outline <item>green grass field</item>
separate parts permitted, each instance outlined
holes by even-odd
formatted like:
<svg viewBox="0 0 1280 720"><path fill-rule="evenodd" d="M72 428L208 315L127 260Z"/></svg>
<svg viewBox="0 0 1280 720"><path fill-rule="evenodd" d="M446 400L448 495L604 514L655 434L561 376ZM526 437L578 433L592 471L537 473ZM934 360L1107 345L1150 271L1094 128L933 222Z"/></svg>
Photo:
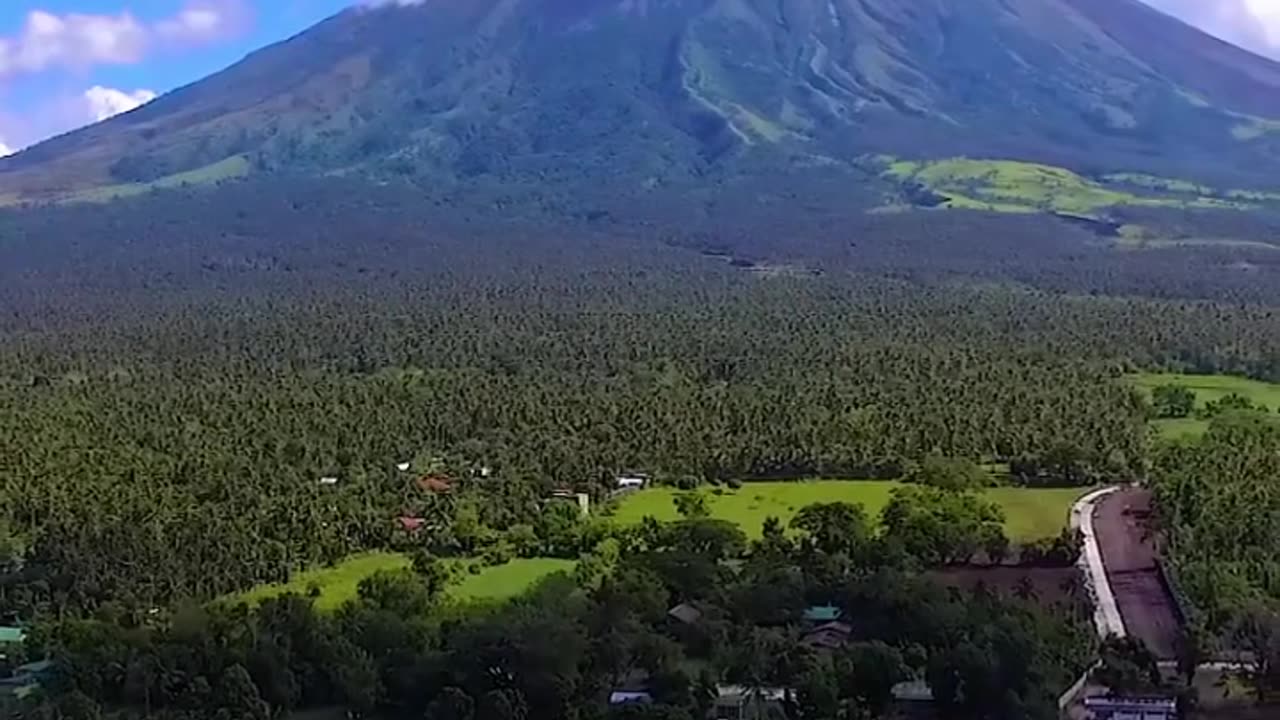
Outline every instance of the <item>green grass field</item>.
<svg viewBox="0 0 1280 720"><path fill-rule="evenodd" d="M558 572L572 572L576 565L576 561L550 558L515 559L504 565L484 568L478 575L469 575L448 590L450 597L462 601L503 601L519 595L544 578Z"/></svg>
<svg viewBox="0 0 1280 720"><path fill-rule="evenodd" d="M1230 200L1198 194L1171 194L1194 187L1190 184L1150 176L1116 175L1126 182L1101 182L1086 178L1064 168L1018 161L962 158L917 162L883 158L888 163L885 175L900 182L919 184L947 199L942 207L1012 213L1052 212L1089 217L1106 208L1125 205L1136 206L1234 209L1245 207L1240 196ZM1134 183L1132 178L1141 178L1144 182ZM1140 189L1144 194L1137 194L1130 189Z"/></svg>
<svg viewBox="0 0 1280 720"><path fill-rule="evenodd" d="M294 573L288 583L265 584L231 597L232 602L256 605L268 599L291 593L305 596L313 585L320 589L320 594L316 601L316 608L325 611L334 610L357 596L359 581L382 570L396 570L410 567L410 561L405 555L394 553L367 553L350 557L332 567L308 570Z"/></svg>
<svg viewBox="0 0 1280 720"><path fill-rule="evenodd" d="M1164 385L1177 385L1189 388L1196 393L1196 408L1203 408L1206 403L1217 400L1234 393L1248 398L1274 411L1280 407L1280 384L1271 383L1224 375L1194 375L1167 373L1145 373L1130 376L1130 380L1144 392L1149 394L1154 388ZM1208 429L1209 422L1196 418L1156 420L1153 424L1163 438L1199 437Z"/></svg>
<svg viewBox="0 0 1280 720"><path fill-rule="evenodd" d="M738 492L726 489L719 496L712 490L704 489L712 516L738 524L751 537L759 537L764 520L770 516L777 516L786 524L804 506L816 503L841 501L862 504L870 517L877 517L887 503L893 490L903 484L893 481L820 481L746 483ZM1079 488L1048 489L994 488L985 491L986 496L1001 506L1006 514L1006 530L1013 539L1022 541L1057 535L1066 524L1070 507L1087 490ZM619 506L614 516L616 521L625 524L639 523L647 515L662 521L678 520L672 498L680 491L668 488L654 488L630 495Z"/></svg>
<svg viewBox="0 0 1280 720"><path fill-rule="evenodd" d="M266 584L226 598L232 603L258 604L268 599L291 593L305 596L313 585L319 588L320 594L316 601L316 609L326 612L333 611L357 596L359 583L364 579L382 570L398 570L410 567L410 559L401 553L364 553L350 557L332 567L296 572L288 583ZM570 560L534 558L514 560L504 565L484 568L477 574L462 574L446 593L452 598L461 601L501 601L517 596L548 575L562 571L572 571L576 563Z"/></svg>
<svg viewBox="0 0 1280 720"><path fill-rule="evenodd" d="M154 190L179 188L185 186L195 186L210 185L225 180L244 177L251 172L251 164L246 156L236 155L200 168L164 177L151 182L119 184L88 189L73 193L62 199L62 203L98 203L145 194Z"/></svg>

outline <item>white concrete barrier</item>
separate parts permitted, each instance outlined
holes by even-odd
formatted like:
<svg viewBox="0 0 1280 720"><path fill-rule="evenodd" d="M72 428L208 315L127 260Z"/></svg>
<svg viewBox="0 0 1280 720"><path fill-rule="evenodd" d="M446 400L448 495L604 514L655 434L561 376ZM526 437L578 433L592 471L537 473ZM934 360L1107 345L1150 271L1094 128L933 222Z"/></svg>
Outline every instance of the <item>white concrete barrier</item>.
<svg viewBox="0 0 1280 720"><path fill-rule="evenodd" d="M1094 623L1100 638L1114 637L1125 637L1127 633L1106 573L1094 526L1094 512L1099 501L1123 488L1114 486L1092 492L1084 496L1073 506L1071 514L1071 527L1081 531L1084 541L1083 550L1078 564L1085 578L1085 583L1094 605Z"/></svg>

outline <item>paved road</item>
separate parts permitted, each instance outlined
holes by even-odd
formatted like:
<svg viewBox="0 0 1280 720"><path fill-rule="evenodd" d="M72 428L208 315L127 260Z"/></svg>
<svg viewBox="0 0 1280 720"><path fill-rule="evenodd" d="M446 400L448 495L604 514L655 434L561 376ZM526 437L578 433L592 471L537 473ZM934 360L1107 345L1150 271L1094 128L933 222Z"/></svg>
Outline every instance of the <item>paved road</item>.
<svg viewBox="0 0 1280 720"><path fill-rule="evenodd" d="M1142 489L1125 489L1103 499L1096 507L1094 523L1108 580L1128 634L1142 640L1160 660L1176 659L1176 646L1180 629L1174 604L1160 579L1156 564L1155 542L1147 535L1146 519L1152 509L1150 492Z"/></svg>

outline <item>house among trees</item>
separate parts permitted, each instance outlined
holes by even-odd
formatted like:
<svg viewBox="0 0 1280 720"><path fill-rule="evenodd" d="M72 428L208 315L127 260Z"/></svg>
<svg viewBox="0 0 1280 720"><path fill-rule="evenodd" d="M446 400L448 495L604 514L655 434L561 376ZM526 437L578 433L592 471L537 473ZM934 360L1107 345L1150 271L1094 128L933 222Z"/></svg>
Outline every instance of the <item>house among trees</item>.
<svg viewBox="0 0 1280 720"><path fill-rule="evenodd" d="M840 619L842 612L838 607L831 605L824 605L820 606L811 606L804 611L802 617L806 623L821 624L832 623Z"/></svg>
<svg viewBox="0 0 1280 720"><path fill-rule="evenodd" d="M643 489L649 485L650 480L647 475L634 473L620 476L615 479L615 486L620 491L631 491Z"/></svg>
<svg viewBox="0 0 1280 720"><path fill-rule="evenodd" d="M617 690L610 693L609 704L612 706L634 704L641 704L645 705L652 704L653 700L652 695L647 691L637 691Z"/></svg>
<svg viewBox="0 0 1280 720"><path fill-rule="evenodd" d="M717 687L717 697L713 703L712 720L781 720L787 717L784 704L790 691L783 688L773 687L750 688L738 685L722 685Z"/></svg>
<svg viewBox="0 0 1280 720"><path fill-rule="evenodd" d="M401 472L408 472L411 467L411 462L401 462L396 465L397 470Z"/></svg>
<svg viewBox="0 0 1280 720"><path fill-rule="evenodd" d="M339 478L335 476L324 476L319 479L318 483L323 486L333 486L339 483Z"/></svg>
<svg viewBox="0 0 1280 720"><path fill-rule="evenodd" d="M1177 700L1166 696L1133 696L1127 697L1105 696L1086 697L1084 704L1091 720L1174 720L1178 717Z"/></svg>
<svg viewBox="0 0 1280 720"><path fill-rule="evenodd" d="M14 625L12 626L0 626L0 660L7 660L10 653L16 650L20 650L24 645L26 638L25 630L19 626Z"/></svg>
<svg viewBox="0 0 1280 720"><path fill-rule="evenodd" d="M423 528L426 522L423 518L411 516L402 516L397 520L402 530L409 534L415 534Z"/></svg>
<svg viewBox="0 0 1280 720"><path fill-rule="evenodd" d="M569 489L560 489L553 492L550 499L553 501L570 501L575 503L579 509L581 515L585 517L590 514L590 496L586 493L579 493Z"/></svg>
<svg viewBox="0 0 1280 720"><path fill-rule="evenodd" d="M452 492L453 486L452 480L446 476L436 474L421 477L417 480L417 484L420 489L435 494L447 494Z"/></svg>
<svg viewBox="0 0 1280 720"><path fill-rule="evenodd" d="M846 623L836 621L819 625L806 632L802 638L802 644L819 650L836 650L848 643L852 634L853 627Z"/></svg>
<svg viewBox="0 0 1280 720"><path fill-rule="evenodd" d="M668 612L668 616L686 625L692 625L697 623L702 617L703 613L695 607L687 603L683 603L671 608Z"/></svg>

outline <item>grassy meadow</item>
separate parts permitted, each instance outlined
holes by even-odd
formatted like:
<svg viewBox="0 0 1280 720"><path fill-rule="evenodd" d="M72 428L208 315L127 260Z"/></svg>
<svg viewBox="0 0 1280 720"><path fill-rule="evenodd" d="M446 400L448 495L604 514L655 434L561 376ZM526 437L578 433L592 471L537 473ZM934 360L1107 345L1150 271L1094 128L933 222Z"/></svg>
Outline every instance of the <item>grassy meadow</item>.
<svg viewBox="0 0 1280 720"><path fill-rule="evenodd" d="M1087 178L1064 168L1018 161L962 158L915 162L888 158L886 176L900 182L920 185L947 199L942 207L1012 213L1053 212L1094 218L1098 210L1118 206L1175 207L1213 209L1240 209L1246 197L1237 195L1228 199L1204 196L1212 190L1181 181L1135 175L1115 175L1100 181Z"/></svg>
<svg viewBox="0 0 1280 720"><path fill-rule="evenodd" d="M264 584L230 597L231 601L256 605L268 599L291 593L305 596L314 585L321 593L316 599L316 608L325 611L335 610L343 604L356 597L360 581L382 570L397 570L410 567L409 557L399 553L375 552L351 556L331 567L319 568L295 572L287 583Z"/></svg>
<svg viewBox="0 0 1280 720"><path fill-rule="evenodd" d="M479 574L468 575L448 590L449 596L459 601L502 601L518 596L546 577L559 572L572 572L576 565L576 561L554 558L514 559L503 565L483 568Z"/></svg>
<svg viewBox="0 0 1280 720"><path fill-rule="evenodd" d="M1130 376L1130 380L1141 390L1149 395L1154 388L1165 385L1175 385L1187 387L1196 393L1196 410L1202 409L1207 404L1232 394L1243 396L1274 411L1280 407L1280 384L1271 383L1224 375L1197 375L1166 373L1144 373ZM1192 416L1191 418L1155 420L1153 424L1163 438L1199 437L1208 429L1209 421Z"/></svg>
<svg viewBox="0 0 1280 720"><path fill-rule="evenodd" d="M798 482L752 482L735 491L727 488L699 490L706 495L711 516L738 524L749 537L759 537L764 519L774 515L786 523L804 506L821 502L847 502L862 504L870 517L877 517L889 500L892 491L903 484L895 481L863 481L818 480ZM1057 535L1066 524L1071 505L1088 490L1079 488L1024 489L1008 487L987 489L984 494L1003 508L1006 514L1006 531L1016 542ZM635 525L648 515L662 522L679 519L672 499L679 491L670 488L653 488L626 496L613 515L616 522Z"/></svg>
<svg viewBox="0 0 1280 720"><path fill-rule="evenodd" d="M357 596L359 583L364 579L382 570L398 570L410 567L410 559L401 553L375 552L352 556L333 566L296 572L288 583L265 584L227 598L229 602L256 605L268 599L291 593L305 596L313 586L321 592L315 602L317 610L332 612ZM574 570L575 561L546 558L514 559L501 566L483 567L477 575L461 571L447 593L452 599L467 602L501 601L517 596L545 577L557 572Z"/></svg>

